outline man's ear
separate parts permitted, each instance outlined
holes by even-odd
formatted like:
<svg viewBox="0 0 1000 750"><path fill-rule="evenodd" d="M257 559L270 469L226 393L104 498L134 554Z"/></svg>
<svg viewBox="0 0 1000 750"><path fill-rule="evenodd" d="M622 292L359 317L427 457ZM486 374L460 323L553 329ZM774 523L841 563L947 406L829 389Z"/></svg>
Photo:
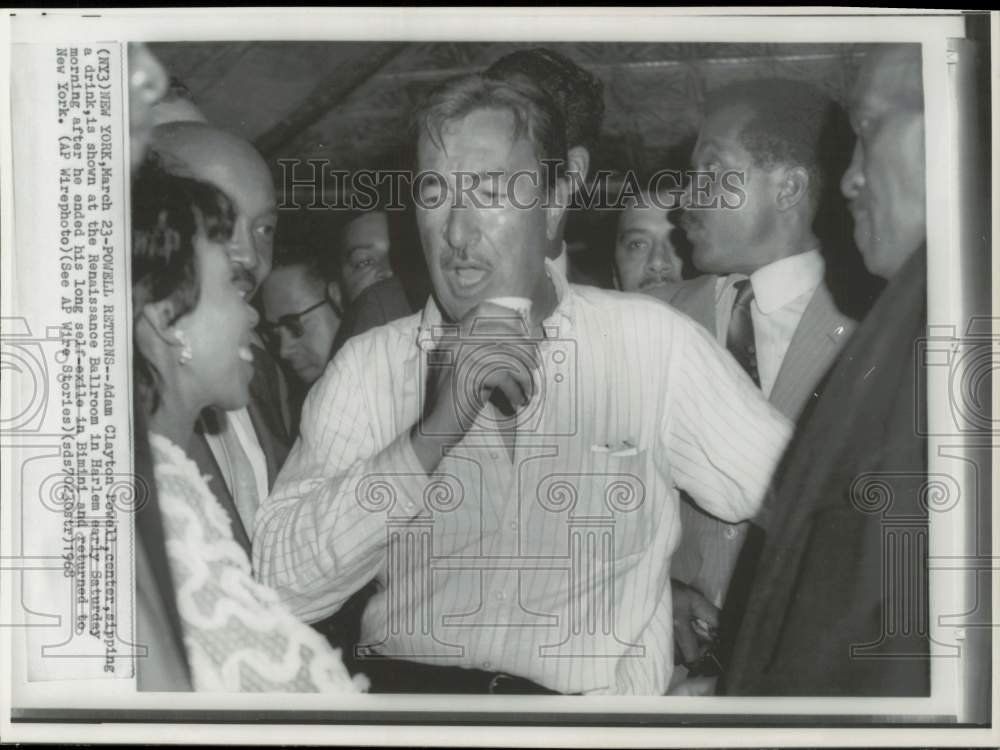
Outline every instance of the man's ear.
<svg viewBox="0 0 1000 750"><path fill-rule="evenodd" d="M343 316L344 312L343 299L342 291L339 284L335 281L332 281L327 284L326 291L327 296L333 306L339 315Z"/></svg>
<svg viewBox="0 0 1000 750"><path fill-rule="evenodd" d="M588 149L582 146L573 146L567 152L566 175L569 181L570 195L575 194L584 183L589 172L590 156Z"/></svg>
<svg viewBox="0 0 1000 750"><path fill-rule="evenodd" d="M561 229L561 221L567 210L571 195L568 177L564 177L556 181L551 193L547 200L547 204L544 209L546 214L546 236L550 242L555 241L559 236Z"/></svg>
<svg viewBox="0 0 1000 750"><path fill-rule="evenodd" d="M572 198L573 192L572 182L574 177L569 171L574 168L569 161L562 174L549 188L550 192L544 199L544 204L546 215L546 230L547 238L551 243L559 237L561 222Z"/></svg>
<svg viewBox="0 0 1000 750"><path fill-rule="evenodd" d="M810 186L810 180L808 172L805 168L798 166L784 169L778 186L777 205L779 210L784 211L791 209L808 199L808 194Z"/></svg>

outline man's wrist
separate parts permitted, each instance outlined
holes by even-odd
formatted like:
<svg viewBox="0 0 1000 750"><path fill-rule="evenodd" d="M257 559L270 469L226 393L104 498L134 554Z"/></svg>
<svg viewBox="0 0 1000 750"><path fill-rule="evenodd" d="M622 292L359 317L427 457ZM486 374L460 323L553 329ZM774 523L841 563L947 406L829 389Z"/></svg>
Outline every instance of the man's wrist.
<svg viewBox="0 0 1000 750"><path fill-rule="evenodd" d="M410 430L410 441L414 452L425 471L428 475L434 472L445 454L458 443L461 437L448 428L440 426L432 414L418 420Z"/></svg>

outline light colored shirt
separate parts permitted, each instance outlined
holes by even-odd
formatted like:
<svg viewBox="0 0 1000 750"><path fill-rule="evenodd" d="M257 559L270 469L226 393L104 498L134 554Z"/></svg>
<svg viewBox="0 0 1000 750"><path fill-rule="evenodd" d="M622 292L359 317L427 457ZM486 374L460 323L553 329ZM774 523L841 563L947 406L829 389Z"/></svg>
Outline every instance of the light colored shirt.
<svg viewBox="0 0 1000 750"><path fill-rule="evenodd" d="M513 461L496 431L491 406L481 412L474 427L428 477L414 454L408 433L421 412L427 349L442 318L432 299L424 311L350 339L310 392L303 409L301 433L268 499L258 512L254 540L254 570L303 618L312 622L332 614L355 591L376 575L380 586L364 614L362 642L383 655L422 662L509 672L558 691L659 695L668 687L673 657L669 559L680 534L678 485L713 514L734 521L755 515L790 433L790 424L770 406L735 361L693 322L654 299L569 284L547 263L559 302L538 345L543 367L535 397L519 413Z"/></svg>
<svg viewBox="0 0 1000 750"><path fill-rule="evenodd" d="M253 486L257 488L256 498L247 499L239 496L240 492L238 481L234 487L233 478L236 467L232 466L221 435L209 432L205 433L206 440L215 458L222 470L221 472L249 537L253 532L254 514L261 499L268 496L268 480L266 459L246 407L225 412L225 420L221 428L225 430L231 430L245 453L253 471Z"/></svg>
<svg viewBox="0 0 1000 750"><path fill-rule="evenodd" d="M816 289L822 282L825 269L823 258L818 250L812 250L781 259L757 270L750 277L755 299L751 305L758 370L762 392L769 397L796 329ZM717 284L717 333L719 342L724 345L736 292L734 286L737 281L747 277L734 274L718 278Z"/></svg>

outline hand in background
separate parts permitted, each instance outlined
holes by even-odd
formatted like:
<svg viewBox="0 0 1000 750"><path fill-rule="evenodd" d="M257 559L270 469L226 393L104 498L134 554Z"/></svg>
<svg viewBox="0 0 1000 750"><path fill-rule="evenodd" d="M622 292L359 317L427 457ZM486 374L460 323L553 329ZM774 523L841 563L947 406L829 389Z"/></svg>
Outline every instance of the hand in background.
<svg viewBox="0 0 1000 750"><path fill-rule="evenodd" d="M713 638L715 632L719 625L719 609L697 590L675 579L671 579L671 586L675 647L675 651L679 650L685 665L696 660L702 655Z"/></svg>

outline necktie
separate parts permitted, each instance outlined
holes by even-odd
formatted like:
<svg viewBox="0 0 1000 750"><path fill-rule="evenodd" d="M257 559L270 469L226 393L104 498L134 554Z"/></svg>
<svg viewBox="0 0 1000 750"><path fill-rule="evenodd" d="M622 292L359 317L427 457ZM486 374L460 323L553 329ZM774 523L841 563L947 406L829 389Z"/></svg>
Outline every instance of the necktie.
<svg viewBox="0 0 1000 750"><path fill-rule="evenodd" d="M754 331L751 311L751 307L754 297L752 285L748 278L737 282L734 286L737 292L734 303L727 333L726 347L737 361L750 376L759 388L760 382L757 363Z"/></svg>
<svg viewBox="0 0 1000 750"><path fill-rule="evenodd" d="M236 434L233 426L227 416L223 415L224 425L219 434L226 460L223 470L227 472L227 484L233 497L237 510L249 537L252 538L253 530L253 521L259 502L255 472L251 463Z"/></svg>
<svg viewBox="0 0 1000 750"><path fill-rule="evenodd" d="M740 552L727 590L725 602L721 613L718 640L715 650L716 657L723 668L727 667L733 651L737 633L746 610L758 560L763 546L764 534L753 522L747 524L746 538ZM726 347L759 388L760 386L751 308L754 297L751 281L745 278L734 285L737 292L727 333Z"/></svg>

